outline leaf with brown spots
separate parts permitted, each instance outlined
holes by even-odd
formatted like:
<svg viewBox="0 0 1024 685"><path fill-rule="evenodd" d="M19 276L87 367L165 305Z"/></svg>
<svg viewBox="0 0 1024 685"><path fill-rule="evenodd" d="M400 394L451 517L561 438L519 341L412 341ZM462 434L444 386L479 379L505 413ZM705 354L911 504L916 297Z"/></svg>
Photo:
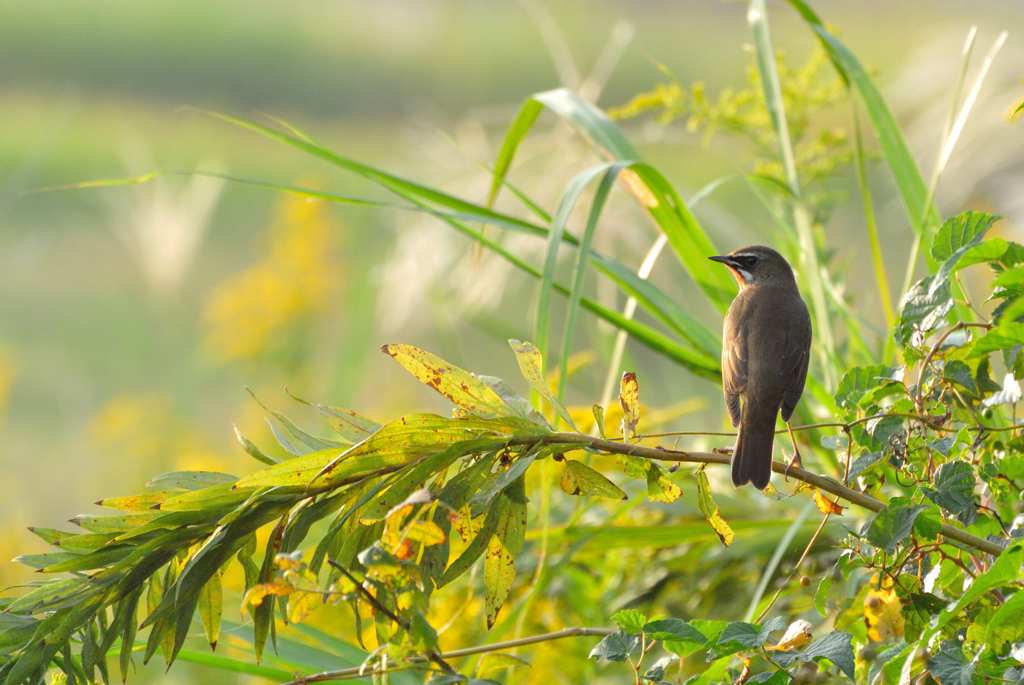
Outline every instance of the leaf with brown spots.
<svg viewBox="0 0 1024 685"><path fill-rule="evenodd" d="M458 406L481 418L493 418L513 416L514 412L503 402L501 398L492 388L469 372L448 363L432 354L409 345L401 344L382 345L382 351L390 355L419 380L432 388Z"/></svg>
<svg viewBox="0 0 1024 685"><path fill-rule="evenodd" d="M657 501L665 503L670 503L676 501L682 494L681 489L667 477L664 469L652 462L648 462L647 471L648 497L652 501Z"/></svg>
<svg viewBox="0 0 1024 685"><path fill-rule="evenodd" d="M719 508L713 501L708 480L704 470L706 465L701 464L697 471L698 501L699 507L724 546L730 546L734 538L733 530L720 514Z"/></svg>
<svg viewBox="0 0 1024 685"><path fill-rule="evenodd" d="M624 500L628 499L627 495L612 482L603 475L579 461L568 460L560 482L562 490L568 494L580 496L593 496L616 500Z"/></svg>
<svg viewBox="0 0 1024 685"><path fill-rule="evenodd" d="M636 429L640 416L638 393L638 385L635 372L625 372L622 378L620 388L620 403L623 412L622 427L623 440L627 443L632 442L636 435Z"/></svg>
<svg viewBox="0 0 1024 685"><path fill-rule="evenodd" d="M520 477L499 494L499 501L493 511L496 521L494 532L489 539L484 565L486 622L489 630L494 624L499 612L509 593L516 573L513 562L515 555L521 552L524 546L527 521L527 502L524 477Z"/></svg>

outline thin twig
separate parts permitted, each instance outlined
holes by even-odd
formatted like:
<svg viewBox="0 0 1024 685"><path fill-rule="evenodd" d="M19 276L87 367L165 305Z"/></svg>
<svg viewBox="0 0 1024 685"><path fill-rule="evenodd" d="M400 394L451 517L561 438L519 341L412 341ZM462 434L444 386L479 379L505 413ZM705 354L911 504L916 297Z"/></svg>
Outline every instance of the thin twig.
<svg viewBox="0 0 1024 685"><path fill-rule="evenodd" d="M993 328L992 324L985 323L959 322L944 332L933 345L928 352L922 365L916 394L914 399L916 408L921 411L921 401L924 376L928 369L933 358L947 338L953 333L960 330L971 327L983 328L987 330Z"/></svg>
<svg viewBox="0 0 1024 685"><path fill-rule="evenodd" d="M438 655L444 659L449 659L508 649L543 642L556 640L570 637L589 636L606 636L616 631L610 628L597 628L573 627L561 630L508 641L444 652ZM298 678L283 685L305 685L309 683L348 679L354 677L365 677L368 673L360 673L359 667L328 671ZM426 662L426 657L418 656L408 660L409 664L421 664ZM389 670L389 672L409 668L409 666L401 666Z"/></svg>

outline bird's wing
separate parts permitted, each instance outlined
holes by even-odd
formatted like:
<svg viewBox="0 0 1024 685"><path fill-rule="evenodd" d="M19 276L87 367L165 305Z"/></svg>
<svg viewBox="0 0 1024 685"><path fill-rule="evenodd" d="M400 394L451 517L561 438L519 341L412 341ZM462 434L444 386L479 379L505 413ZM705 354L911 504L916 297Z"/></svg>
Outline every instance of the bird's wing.
<svg viewBox="0 0 1024 685"><path fill-rule="evenodd" d="M781 415L783 420L788 422L802 394L805 384L808 369L810 345L812 336L810 318L805 309L805 318L798 325L791 328L787 333L783 348L780 366L780 382L784 392L781 407Z"/></svg>
<svg viewBox="0 0 1024 685"><path fill-rule="evenodd" d="M731 326L731 317L727 317L722 360L723 389L725 394L726 404L733 426L738 426L741 417L740 394L746 390L748 374L747 351L747 332L745 326Z"/></svg>

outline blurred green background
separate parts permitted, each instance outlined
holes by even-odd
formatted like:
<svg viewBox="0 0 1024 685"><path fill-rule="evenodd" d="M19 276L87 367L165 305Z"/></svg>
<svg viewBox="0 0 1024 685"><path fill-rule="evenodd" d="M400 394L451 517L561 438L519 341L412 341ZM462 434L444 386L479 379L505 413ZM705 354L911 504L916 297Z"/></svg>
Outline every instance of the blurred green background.
<svg viewBox="0 0 1024 685"><path fill-rule="evenodd" d="M209 169L248 178L318 186L344 195L380 196L349 176L197 111L207 109L260 119L279 117L352 157L483 203L489 164L522 98L536 91L567 85L610 108L664 80L655 59L684 83L704 81L711 92L744 85L749 61L745 3L711 1L337 0L331 2L146 0L0 2L0 399L3 403L0 463L0 558L43 549L23 528L29 524L58 526L102 497L138 492L155 473L192 467L246 474L257 466L236 444L231 423L268 451L279 450L247 386L268 406L319 425L284 393L356 409L383 421L413 410L448 408L377 350L383 342L408 342L479 373L519 379L505 338L530 338L535 285L487 256L478 261L467 241L423 217L307 202L259 188L199 178L165 177L144 185L40 192L36 189L161 170ZM930 170L966 33L976 23L984 47L1004 28L1011 31L937 194L944 213L969 205L1024 219L1024 134L1005 114L1024 92L1024 15L1016 2L828 2L812 4L874 72L924 169ZM680 122L667 127L642 119L624 124L637 147L686 195L743 164L743 149L720 135L706 146ZM720 390L631 345L625 367L637 370L645 405L668 409L666 429L721 425ZM592 159L583 144L551 119L511 176L551 210L567 180ZM696 212L723 250L772 239L767 215L741 183L716 190ZM848 289L870 274L854 179L843 175L832 189L855 201L841 204L825 230L848 273ZM614 332L583 316L570 400L585 407L599 400ZM624 197L617 197L599 232L599 247L636 266L656 236L653 229ZM892 251L890 279L898 283L910 229L882 168L871 168L882 237ZM813 47L813 37L787 7L772 7L774 43L799 65ZM667 257L652 278L683 302L691 285ZM31 579L27 569L4 562L0 579L5 586ZM859 312L880 323L877 296L854 294ZM520 253L539 262L540 244L512 242ZM595 298L622 307L611 292L594 283ZM840 109L824 117L846 125L850 112ZM677 403L706 397L703 410Z"/></svg>

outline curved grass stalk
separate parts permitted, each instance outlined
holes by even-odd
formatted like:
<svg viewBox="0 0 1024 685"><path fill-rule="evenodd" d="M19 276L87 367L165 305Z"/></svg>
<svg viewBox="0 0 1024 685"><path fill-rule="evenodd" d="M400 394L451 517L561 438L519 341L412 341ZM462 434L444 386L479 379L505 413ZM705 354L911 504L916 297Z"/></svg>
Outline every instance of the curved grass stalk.
<svg viewBox="0 0 1024 685"><path fill-rule="evenodd" d="M743 620L748 623L752 620L769 582L786 551L806 519L815 508L815 503L812 501L807 503L790 526L776 548L768 564L764 570Z"/></svg>
<svg viewBox="0 0 1024 685"><path fill-rule="evenodd" d="M971 54L977 27L972 27L964 46L962 67L954 94L952 106L929 187L926 208L931 206L941 176L957 142L991 65L1009 34L1005 30L997 38L986 57L967 97L954 118L957 108ZM922 229L915 234L901 292L904 297L912 285L921 246L926 230L926 223L923 219L920 223ZM928 255L929 266L933 266L930 259Z"/></svg>

